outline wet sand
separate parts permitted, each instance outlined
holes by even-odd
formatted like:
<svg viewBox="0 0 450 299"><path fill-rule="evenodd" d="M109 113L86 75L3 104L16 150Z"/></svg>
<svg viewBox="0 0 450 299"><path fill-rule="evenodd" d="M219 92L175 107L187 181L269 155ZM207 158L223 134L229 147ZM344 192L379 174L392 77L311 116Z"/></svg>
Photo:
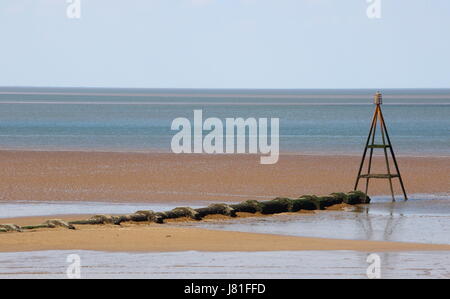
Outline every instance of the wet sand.
<svg viewBox="0 0 450 299"><path fill-rule="evenodd" d="M331 239L288 236L211 230L198 228L190 228L166 226L156 225L128 225L120 227L110 225L96 226L79 226L78 230L52 229L39 230L21 233L1 233L0 238L0 252L14 252L56 250L89 250L119 252L157 252L196 251L206 251L213 252L226 251L230 252L266 251L347 250L367 252L420 251L450 251L450 245L443 245L410 243Z"/></svg>
<svg viewBox="0 0 450 299"><path fill-rule="evenodd" d="M0 200L13 201L23 200L30 201L95 201L118 202L183 202L214 201L235 202L250 199L270 199L277 196L285 196L294 197L305 194L327 194L332 192L352 190L361 157L352 156L282 155L276 165L260 165L258 155L184 155L148 153L61 152L17 151L0 151ZM450 157L398 157L399 163L408 193L448 193L450 189L448 174L450 167ZM378 195L389 194L389 187L385 180L372 180L369 195ZM377 156L373 172L384 172L384 158ZM400 194L399 184L395 181L396 193Z"/></svg>
<svg viewBox="0 0 450 299"><path fill-rule="evenodd" d="M255 213L239 212L236 213L236 217L232 217L224 215L218 214L207 215L200 220L195 220L191 218L184 217L169 219L165 219L164 223L180 223L187 224L191 223L220 222L230 220L230 221L245 218L269 218L288 215L296 215L313 214L320 211L302 211L304 210L296 212L289 212L274 214L263 214L259 212ZM67 222L91 218L94 214L66 214L62 215L34 216L18 217L0 218L0 224L15 224L20 226L35 225L42 223L50 219L59 219ZM343 210L347 208L352 208L353 206L341 204L327 208L327 210L336 211ZM108 215L114 215L113 213Z"/></svg>
<svg viewBox="0 0 450 299"><path fill-rule="evenodd" d="M200 252L196 251L178 252L115 252L93 251L62 251L48 251L5 253L0 253L0 278L13 279L17 278L62 279L67 278L67 259L69 255L77 254L81 260L81 279L111 279L115 278L154 279L210 279L301 279L321 278L330 279L367 279L368 253L353 251L275 251L253 252ZM450 278L450 255L446 252L435 251L427 252L413 251L415 252L387 252L377 253L381 260L381 278L388 279L414 279L435 278L446 279Z"/></svg>

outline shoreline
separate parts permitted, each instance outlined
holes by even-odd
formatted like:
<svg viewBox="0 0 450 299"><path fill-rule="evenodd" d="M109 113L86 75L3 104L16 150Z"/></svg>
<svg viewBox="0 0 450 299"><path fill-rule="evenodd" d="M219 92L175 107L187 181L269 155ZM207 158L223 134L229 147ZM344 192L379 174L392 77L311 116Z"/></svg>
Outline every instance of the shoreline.
<svg viewBox="0 0 450 299"><path fill-rule="evenodd" d="M262 154L235 154L237 153L230 154L226 153L218 154L195 153L187 154L175 154L168 150L156 148L152 149L129 149L125 148L115 149L102 149L80 148L32 148L34 149L17 147L18 148L10 147L0 147L0 155L2 152L35 153L49 152L60 153L79 153L128 154L166 155L168 154L181 156L185 155L210 156L225 156L223 157L239 156L260 157ZM360 146L360 151L349 152L337 151L336 152L330 151L298 151L294 150L288 151L280 151L280 156L321 156L328 157L332 156L337 157L356 157L361 158L364 148ZM425 153L403 153L400 155L396 154L396 158L444 158L442 159L450 158L450 154L423 152ZM373 157L384 157L384 153L378 153L374 152Z"/></svg>
<svg viewBox="0 0 450 299"><path fill-rule="evenodd" d="M184 251L217 252L297 251L337 251L344 250L360 252L377 252L450 251L450 244L444 242L408 240L378 240L359 238L348 238L338 234L309 236L281 234L264 231L249 231L216 229L211 225L223 223L236 219L254 218L258 219L282 217L288 217L292 215L302 215L309 218L313 214L325 215L329 211L347 213L348 205L344 204L329 207L325 210L290 212L266 215L259 213L238 213L237 218L219 214L205 216L201 222L205 223L206 227L196 226L200 222L189 217L168 219L164 225L152 222L123 222L119 225L109 224L74 224L76 230L69 230L64 227L27 229L22 232L8 232L0 234L0 252L22 252L56 250L86 250L116 252L179 252ZM32 225L38 223L42 223L50 218L43 216L11 218L9 223L14 223L20 226ZM80 219L81 215L62 215L59 219L68 223ZM88 218L93 215L85 215L81 218Z"/></svg>

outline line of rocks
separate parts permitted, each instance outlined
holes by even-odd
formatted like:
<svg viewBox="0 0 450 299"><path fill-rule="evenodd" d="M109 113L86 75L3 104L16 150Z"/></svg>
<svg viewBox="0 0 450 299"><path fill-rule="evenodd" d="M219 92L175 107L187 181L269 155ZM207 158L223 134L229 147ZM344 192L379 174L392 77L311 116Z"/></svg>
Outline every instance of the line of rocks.
<svg viewBox="0 0 450 299"><path fill-rule="evenodd" d="M156 212L149 210L138 211L132 214L124 215L96 215L88 219L66 222L59 219L54 219L48 220L42 224L33 226L20 226L13 224L0 224L0 232L21 232L25 230L30 230L42 228L51 228L60 227L68 229L75 229L75 225L89 225L110 224L119 225L124 222L146 222L163 223L168 219L174 219L186 217L195 220L202 220L205 216L212 215L223 215L231 217L236 217L238 212L269 214L274 214L288 212L297 212L303 210L323 210L331 206L344 203L349 205L364 204L370 203L370 197L360 191L354 191L347 193L333 193L327 196L304 195L296 199L284 198L277 198L267 201L248 200L237 204L230 204L216 203L203 208L178 207L169 211L161 212Z"/></svg>
<svg viewBox="0 0 450 299"><path fill-rule="evenodd" d="M22 227L14 224L0 224L0 232L21 232L25 230L29 230L43 228L52 228L61 227L69 229L74 229L76 228L72 225L62 220L58 219L51 219L46 221L42 224L37 225L23 226Z"/></svg>

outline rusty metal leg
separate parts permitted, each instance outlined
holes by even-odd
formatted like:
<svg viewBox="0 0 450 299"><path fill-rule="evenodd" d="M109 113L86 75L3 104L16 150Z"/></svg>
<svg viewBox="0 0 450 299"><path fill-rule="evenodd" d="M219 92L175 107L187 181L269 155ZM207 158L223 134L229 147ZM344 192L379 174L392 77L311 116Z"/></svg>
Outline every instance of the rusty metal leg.
<svg viewBox="0 0 450 299"><path fill-rule="evenodd" d="M393 148L389 136L386 125L385 126L384 118L382 113L380 113L380 116L383 123L386 136L388 143L390 146L390 151L393 159L394 165L396 169L399 179L402 190L404 197L404 201L408 200L408 198L406 192L401 175L398 165Z"/></svg>
<svg viewBox="0 0 450 299"><path fill-rule="evenodd" d="M373 128L372 132L373 132L371 140L371 143L372 147L375 143L375 139L377 126L378 118L378 106L377 108L374 115L374 119ZM371 146L370 151L367 174L370 175L371 171L372 162L373 156L373 147L372 148ZM368 177L367 176L366 180L365 197L365 201L367 198L369 183L370 178Z"/></svg>
<svg viewBox="0 0 450 299"><path fill-rule="evenodd" d="M377 112L376 110L373 116L372 122L369 133L366 143L362 158L359 169L356 181L354 188L355 192L357 190L360 178L361 173L363 168L368 148L369 142L370 142L370 138L374 129L374 125L376 125L376 120Z"/></svg>
<svg viewBox="0 0 450 299"><path fill-rule="evenodd" d="M390 168L388 155L386 147L385 133L386 129L384 122L382 118L380 118L380 123L382 136L382 140L384 148L384 151L386 166L389 177L388 176L389 181L392 199L393 202L395 202L395 198L392 181L391 173ZM389 147L391 146L389 143Z"/></svg>

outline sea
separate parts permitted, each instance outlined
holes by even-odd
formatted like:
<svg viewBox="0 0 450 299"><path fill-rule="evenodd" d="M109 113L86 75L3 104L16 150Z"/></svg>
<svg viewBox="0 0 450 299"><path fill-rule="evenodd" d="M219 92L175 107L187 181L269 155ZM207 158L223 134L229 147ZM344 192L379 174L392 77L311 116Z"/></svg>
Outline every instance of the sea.
<svg viewBox="0 0 450 299"><path fill-rule="evenodd" d="M279 140L281 153L357 154L362 151L369 131L374 110L373 95L378 90L245 90L169 89L118 89L96 88L13 88L1 87L0 92L0 149L45 150L125 151L136 152L171 152L171 138L178 132L171 129L172 121L180 116L193 121L193 110L202 110L204 119L214 117L224 120L228 118L279 118L280 125ZM390 89L381 91L383 95L382 109L393 146L397 155L420 156L450 156L450 89Z"/></svg>

